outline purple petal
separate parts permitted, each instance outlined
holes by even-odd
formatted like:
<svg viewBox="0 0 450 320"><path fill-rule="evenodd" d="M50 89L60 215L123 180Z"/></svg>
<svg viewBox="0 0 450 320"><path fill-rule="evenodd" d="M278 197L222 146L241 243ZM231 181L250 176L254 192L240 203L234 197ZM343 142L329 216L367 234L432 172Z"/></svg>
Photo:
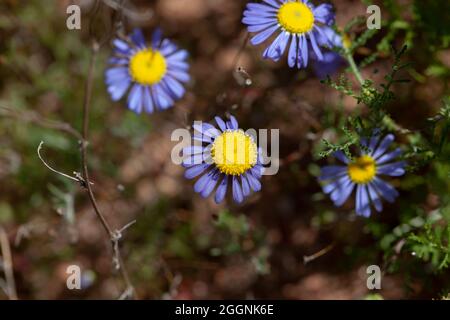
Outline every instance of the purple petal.
<svg viewBox="0 0 450 320"><path fill-rule="evenodd" d="M222 202L225 197L227 189L228 177L229 176L224 175L224 177L222 181L219 185L216 191L215 198L215 202L218 204Z"/></svg>
<svg viewBox="0 0 450 320"><path fill-rule="evenodd" d="M386 163L396 158L402 154L402 150L399 148L398 148L392 152L388 153L386 153L377 160L377 165L382 165L380 164Z"/></svg>
<svg viewBox="0 0 450 320"><path fill-rule="evenodd" d="M320 174L319 180L325 180L334 179L342 175L346 174L347 170L347 166L341 166L331 165L329 166L325 166L321 168L321 176Z"/></svg>
<svg viewBox="0 0 450 320"><path fill-rule="evenodd" d="M394 135L392 134L388 134L381 142L380 144L373 154L373 157L376 159L382 155L384 154L387 149L391 144L394 140Z"/></svg>
<svg viewBox="0 0 450 320"><path fill-rule="evenodd" d="M369 197L364 185L359 184L361 185L357 185L356 196L356 213L365 217L369 217L371 212L370 205Z"/></svg>
<svg viewBox="0 0 450 320"><path fill-rule="evenodd" d="M380 166L377 167L377 174L387 175L392 176L399 176L403 175L405 172L404 166L405 168L406 162L404 161L398 161L400 162L391 163Z"/></svg>
<svg viewBox="0 0 450 320"><path fill-rule="evenodd" d="M399 195L397 191L393 186L386 182L376 177L375 178L372 183L372 186L375 188L379 195L380 195L386 200L391 203L395 201L395 198Z"/></svg>
<svg viewBox="0 0 450 320"><path fill-rule="evenodd" d="M367 186L368 192L371 200L375 207L375 209L379 212L381 212L383 208L382 203L380 197L373 186L370 182Z"/></svg>
<svg viewBox="0 0 450 320"><path fill-rule="evenodd" d="M200 175L201 174L206 170L207 170L210 165L208 164L201 164L199 165L195 165L187 169L184 174L185 178L190 179L192 179Z"/></svg>
<svg viewBox="0 0 450 320"><path fill-rule="evenodd" d="M243 195L241 187L238 180L236 176L233 176L232 179L232 190L233 198L237 203L241 203L243 200Z"/></svg>
<svg viewBox="0 0 450 320"><path fill-rule="evenodd" d="M279 28L278 25L276 25L263 31L255 36L251 39L251 43L254 45L257 45L265 41L266 40Z"/></svg>

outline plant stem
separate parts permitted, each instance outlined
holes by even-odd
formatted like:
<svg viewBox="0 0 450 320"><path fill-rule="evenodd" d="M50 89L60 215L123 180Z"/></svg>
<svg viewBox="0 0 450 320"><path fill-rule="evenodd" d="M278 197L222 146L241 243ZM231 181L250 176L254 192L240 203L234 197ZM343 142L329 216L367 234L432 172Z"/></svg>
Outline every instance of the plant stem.
<svg viewBox="0 0 450 320"><path fill-rule="evenodd" d="M121 235L120 231L113 230L99 209L97 202L90 183L87 156L88 133L89 125L89 111L91 103L92 92L94 73L95 62L99 48L98 43L94 41L92 45L88 74L85 89L85 93L83 107L83 125L81 147L81 159L84 182L84 187L88 195L93 208L104 229L110 238L113 252L113 260L121 274L127 287L125 291L134 294L134 289L132 285L127 271L124 265L122 257L119 248L119 242Z"/></svg>
<svg viewBox="0 0 450 320"><path fill-rule="evenodd" d="M345 51L345 55L348 62L352 71L360 84L362 86L364 82L364 80L353 58L353 56L351 52L346 47Z"/></svg>
<svg viewBox="0 0 450 320"><path fill-rule="evenodd" d="M13 271L13 265L11 252L10 245L6 231L0 226L0 246L2 254L3 260L3 266L5 277L7 294L10 300L18 300Z"/></svg>

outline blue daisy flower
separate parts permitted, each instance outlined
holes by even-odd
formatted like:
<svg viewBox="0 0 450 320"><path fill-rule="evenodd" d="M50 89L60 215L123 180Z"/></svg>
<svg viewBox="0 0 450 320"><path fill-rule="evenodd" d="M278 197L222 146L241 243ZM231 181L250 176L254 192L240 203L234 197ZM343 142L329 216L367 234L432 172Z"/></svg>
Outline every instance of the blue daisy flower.
<svg viewBox="0 0 450 320"><path fill-rule="evenodd" d="M263 57L278 61L282 56L288 47L288 64L291 68L297 66L297 68L306 67L308 63L309 51L311 47L319 60L323 60L323 55L320 47L325 47L330 48L343 46L341 38L330 26L334 24L335 15L332 10L332 5L328 4L322 4L316 7L311 4L309 0L263 0L264 3L249 3L246 8L242 22L248 26L248 31L252 33L258 33L250 40L253 45L261 44L276 32L278 32L277 37L263 53Z"/></svg>
<svg viewBox="0 0 450 320"><path fill-rule="evenodd" d="M260 179L263 172L263 168L261 158L261 151L252 137L239 128L237 120L231 115L229 121L225 121L218 117L214 117L218 128L211 124L207 123L198 124L194 123L193 127L196 132L194 135L194 140L198 141L199 145L190 146L182 150L184 157L183 164L186 169L185 176L188 179L199 177L194 186L194 190L204 198L208 197L215 191L215 202L219 203L223 201L226 195L228 186L232 189L232 196L235 202L240 203L250 195L252 189L256 193L261 190L261 186Z"/></svg>
<svg viewBox="0 0 450 320"><path fill-rule="evenodd" d="M351 162L340 150L333 155L346 165L340 165L326 166L322 168L319 180L329 182L323 186L323 191L330 196L336 206L342 206L356 187L356 214L369 217L371 213L371 204L375 207L376 211L381 212L383 207L381 200L382 198L392 203L399 194L393 186L380 178L380 175L393 176L402 176L405 172L405 161L396 161L394 160L402 154L400 148L388 153L388 148L394 140L393 134L389 134L382 139L375 135L369 139L365 138L361 139L361 144L366 147L368 152L361 151L360 156Z"/></svg>
<svg viewBox="0 0 450 320"><path fill-rule="evenodd" d="M189 66L186 61L188 54L186 50L179 50L177 46L167 39L163 39L161 31L157 29L153 34L151 45L147 45L140 29L135 29L128 39L118 39L113 40L114 50L113 56L108 61L112 66L105 72L107 89L113 101L119 101L130 88L127 101L128 108L137 113L145 112L152 113L156 110L164 110L173 106L175 101L181 99L186 92L183 84L191 80L188 72Z"/></svg>

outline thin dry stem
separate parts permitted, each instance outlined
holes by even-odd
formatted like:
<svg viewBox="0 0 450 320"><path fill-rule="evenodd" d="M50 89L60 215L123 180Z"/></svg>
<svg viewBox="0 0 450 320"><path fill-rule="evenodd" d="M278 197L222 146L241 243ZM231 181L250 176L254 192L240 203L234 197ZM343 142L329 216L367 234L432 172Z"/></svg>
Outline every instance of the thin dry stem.
<svg viewBox="0 0 450 320"><path fill-rule="evenodd" d="M0 226L0 245L3 259L3 267L5 276L6 284L6 292L10 300L18 300L13 271L13 267L12 258L9 240L6 231Z"/></svg>

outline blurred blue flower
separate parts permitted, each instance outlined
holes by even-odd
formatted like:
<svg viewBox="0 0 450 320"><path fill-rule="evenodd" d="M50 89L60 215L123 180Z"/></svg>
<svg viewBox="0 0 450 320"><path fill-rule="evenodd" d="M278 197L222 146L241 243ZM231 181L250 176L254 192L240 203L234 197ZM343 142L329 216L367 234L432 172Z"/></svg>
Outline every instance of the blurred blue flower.
<svg viewBox="0 0 450 320"><path fill-rule="evenodd" d="M220 204L224 199L229 185L232 190L232 195L235 202L241 203L245 197L249 196L252 190L256 192L261 190L261 185L260 181L263 171L263 167L261 163L261 151L257 146L253 138L238 127L238 123L234 116L230 116L230 121L224 121L219 117L215 117L218 128L208 123L194 123L193 127L196 132L194 135L194 140L198 141L199 145L190 146L183 149L184 160L182 165L186 168L185 175L186 179L192 179L200 176L194 186L195 192L199 193L203 198L207 198L215 190L215 202Z"/></svg>
<svg viewBox="0 0 450 320"><path fill-rule="evenodd" d="M107 89L113 101L119 101L130 88L127 101L128 108L137 113L145 112L151 113L155 110L162 110L172 107L175 101L181 99L185 92L183 84L189 81L190 77L188 73L189 66L186 60L189 54L184 50L179 50L177 46L167 39L163 39L159 29L153 33L151 45L147 46L143 35L140 29L135 29L128 39L118 39L113 40L114 50L113 56L108 61L111 66L105 73Z"/></svg>
<svg viewBox="0 0 450 320"><path fill-rule="evenodd" d="M312 62L312 67L315 75L320 79L324 79L328 76L332 76L334 74L344 65L345 65L346 61L339 53L332 51L328 51L323 54L323 60L319 60L313 57Z"/></svg>
<svg viewBox="0 0 450 320"><path fill-rule="evenodd" d="M282 56L288 46L288 64L291 68L297 66L297 68L306 67L308 64L309 51L311 47L319 61L324 59L320 46L330 48L343 46L341 38L330 26L334 24L334 20L335 16L332 10L332 5L328 4L322 4L316 7L307 0L263 0L264 3L249 3L246 8L242 22L248 26L248 31L254 33L258 33L250 40L253 45L261 44L276 32L280 33L263 53L263 57L278 61Z"/></svg>
<svg viewBox="0 0 450 320"><path fill-rule="evenodd" d="M356 186L356 214L367 217L371 215L371 204L375 207L376 211L381 212L383 207L382 206L381 198L392 203L399 194L392 185L379 178L380 175L395 176L402 176L405 172L405 161L393 161L402 154L400 148L391 152L387 152L388 148L394 140L393 134L389 134L381 140L379 136L375 135L368 139L365 138L361 139L361 144L366 148L368 152L361 150L360 156L351 162L340 150L333 155L346 165L340 165L326 166L322 168L319 180L329 182L323 186L323 191L330 196L336 206L341 206L348 198Z"/></svg>

